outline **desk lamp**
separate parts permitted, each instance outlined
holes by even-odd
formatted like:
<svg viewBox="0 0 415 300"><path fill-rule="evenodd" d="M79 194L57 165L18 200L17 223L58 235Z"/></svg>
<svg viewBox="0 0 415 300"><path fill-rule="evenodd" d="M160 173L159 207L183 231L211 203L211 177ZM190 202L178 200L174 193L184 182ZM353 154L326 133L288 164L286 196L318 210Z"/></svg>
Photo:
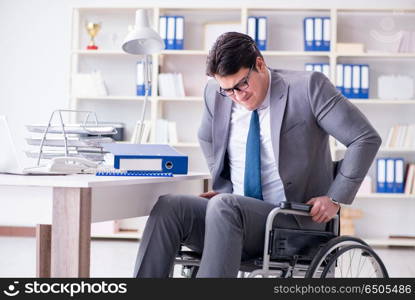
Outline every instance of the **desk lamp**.
<svg viewBox="0 0 415 300"><path fill-rule="evenodd" d="M151 75L149 67L151 55L158 53L164 48L164 43L159 34L155 30L150 27L148 17L146 11L142 9L136 10L136 12L134 29L128 33L122 45L123 51L129 54L136 55L145 55L144 68L144 77L145 93L141 119L139 124L138 139L136 143L140 144L141 142L143 133L145 116L151 82Z"/></svg>

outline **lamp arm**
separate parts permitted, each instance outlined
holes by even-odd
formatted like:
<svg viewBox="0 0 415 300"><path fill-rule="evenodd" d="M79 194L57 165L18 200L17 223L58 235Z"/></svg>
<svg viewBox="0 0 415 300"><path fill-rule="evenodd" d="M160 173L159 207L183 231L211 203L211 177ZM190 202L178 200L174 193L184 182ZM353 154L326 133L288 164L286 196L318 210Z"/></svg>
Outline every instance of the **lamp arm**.
<svg viewBox="0 0 415 300"><path fill-rule="evenodd" d="M149 93L151 84L151 75L149 74L150 64L150 55L146 55L145 57L144 70L144 75L145 91L143 107L142 111L140 124L139 129L138 141L136 143L141 144L144 127L144 123L147 106Z"/></svg>

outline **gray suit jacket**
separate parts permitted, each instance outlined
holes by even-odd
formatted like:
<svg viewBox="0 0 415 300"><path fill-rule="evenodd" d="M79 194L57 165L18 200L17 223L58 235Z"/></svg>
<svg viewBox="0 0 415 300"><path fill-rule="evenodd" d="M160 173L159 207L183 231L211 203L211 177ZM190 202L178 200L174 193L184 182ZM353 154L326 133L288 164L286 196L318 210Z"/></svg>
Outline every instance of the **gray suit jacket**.
<svg viewBox="0 0 415 300"><path fill-rule="evenodd" d="M274 152L283 184L287 201L304 203L313 197L327 195L341 203L351 204L381 144L381 138L363 114L346 98L340 93L322 73L314 72L279 70L271 70L270 114L271 124L271 136ZM232 100L217 93L219 87L215 80L209 80L204 91L205 106L201 124L198 134L200 144L212 176L214 191L232 193L227 151ZM332 162L329 145L329 134L348 147L343 162Z"/></svg>

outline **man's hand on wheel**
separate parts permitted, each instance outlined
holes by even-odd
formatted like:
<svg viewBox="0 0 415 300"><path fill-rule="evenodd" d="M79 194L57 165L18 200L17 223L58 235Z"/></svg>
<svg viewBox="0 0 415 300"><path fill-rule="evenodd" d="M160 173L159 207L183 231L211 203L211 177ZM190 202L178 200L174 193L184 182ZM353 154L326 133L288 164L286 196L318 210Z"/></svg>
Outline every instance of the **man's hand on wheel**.
<svg viewBox="0 0 415 300"><path fill-rule="evenodd" d="M213 191L208 191L210 192L206 192L199 195L201 197L205 198L210 199L216 195L220 193Z"/></svg>
<svg viewBox="0 0 415 300"><path fill-rule="evenodd" d="M317 222L318 223L323 223L327 222L333 218L337 213L340 207L340 205L332 201L330 197L326 196L323 196L319 197L312 198L305 204L309 204L312 205L312 210L311 208L310 214L312 217L313 221Z"/></svg>

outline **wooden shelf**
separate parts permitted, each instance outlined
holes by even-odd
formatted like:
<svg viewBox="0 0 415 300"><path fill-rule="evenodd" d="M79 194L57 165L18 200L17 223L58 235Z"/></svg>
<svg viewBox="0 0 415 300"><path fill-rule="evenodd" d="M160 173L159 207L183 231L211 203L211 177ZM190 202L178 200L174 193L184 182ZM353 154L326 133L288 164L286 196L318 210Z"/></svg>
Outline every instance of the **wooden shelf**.
<svg viewBox="0 0 415 300"><path fill-rule="evenodd" d="M198 56L196 55L203 56L207 56L208 54L208 50L164 50L159 54L164 55L193 55Z"/></svg>
<svg viewBox="0 0 415 300"><path fill-rule="evenodd" d="M331 53L332 52L326 51L276 51L269 50L265 51L261 51L261 53L265 56L283 56L302 57L322 56L329 57Z"/></svg>
<svg viewBox="0 0 415 300"><path fill-rule="evenodd" d="M162 97L158 97L157 99L158 101L167 102L201 102L203 101L203 97L193 97L189 96L187 97L176 98Z"/></svg>
<svg viewBox="0 0 415 300"><path fill-rule="evenodd" d="M358 105L363 104L361 105L372 104L390 104L394 105L399 104L415 104L415 99L411 100L392 100L374 99L349 99L353 104L357 104Z"/></svg>
<svg viewBox="0 0 415 300"><path fill-rule="evenodd" d="M89 96L85 96L87 97L76 97L77 100L89 100L116 101L142 101L144 100L144 96L100 96L102 97L95 96L93 97ZM151 98L151 96L149 96L149 101Z"/></svg>
<svg viewBox="0 0 415 300"><path fill-rule="evenodd" d="M415 196L414 194L394 193L372 193L370 194L357 194L355 198L362 199L402 199L415 200Z"/></svg>
<svg viewBox="0 0 415 300"><path fill-rule="evenodd" d="M331 51L285 51L271 50L261 51L264 56L281 56L304 57L321 56L326 57L333 56L339 58L345 57L380 58L415 58L415 53L347 53L339 53ZM93 56L98 55L122 55L126 56L130 55L120 50L99 50L88 50L78 49L76 50L72 50L72 54L83 55L89 55ZM209 52L208 50L183 50L162 50L159 55L184 55L203 56L207 56Z"/></svg>
<svg viewBox="0 0 415 300"><path fill-rule="evenodd" d="M198 148L200 147L198 143L177 143L173 144L171 144L169 145L173 147L192 148Z"/></svg>
<svg viewBox="0 0 415 300"><path fill-rule="evenodd" d="M372 58L400 58L398 59L405 58L415 58L415 53L390 53L386 52L384 53L378 52L380 53L375 52L373 53L334 53L335 56L340 57L353 57Z"/></svg>
<svg viewBox="0 0 415 300"><path fill-rule="evenodd" d="M72 50L72 54L83 55L93 56L106 55L118 55L126 56L130 55L120 50Z"/></svg>
<svg viewBox="0 0 415 300"><path fill-rule="evenodd" d="M389 246L408 247L415 247L415 239L411 239L399 238L395 239L387 238L364 238L363 240L371 246L374 247L385 247Z"/></svg>
<svg viewBox="0 0 415 300"><path fill-rule="evenodd" d="M404 153L411 153L415 152L415 149L413 148L397 147L393 148L385 147L381 147L378 152L387 152ZM335 146L335 151L346 151L347 148L338 146L336 148Z"/></svg>

